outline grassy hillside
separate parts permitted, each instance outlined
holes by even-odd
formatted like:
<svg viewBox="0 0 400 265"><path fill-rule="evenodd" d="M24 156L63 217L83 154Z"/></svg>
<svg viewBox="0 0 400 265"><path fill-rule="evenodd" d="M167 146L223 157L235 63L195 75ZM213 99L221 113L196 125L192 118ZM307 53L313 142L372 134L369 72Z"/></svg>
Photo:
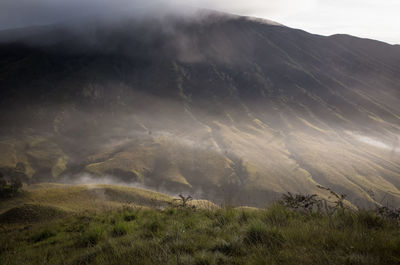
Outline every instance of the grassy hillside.
<svg viewBox="0 0 400 265"><path fill-rule="evenodd" d="M161 208L155 207L133 207L156 198L157 202L168 202L171 198L161 194L135 189L107 186L89 186L63 187L45 184L37 186L15 201L2 202L2 211L14 204L33 202L41 204L22 204L0 214L0 264L8 265L31 264L108 264L264 264L391 264L398 264L400 260L400 225L398 221L380 216L373 212L339 209L328 214L295 211L278 204L272 206L265 210L247 207L220 209L216 207L187 207L165 206ZM93 194L91 190L104 191L104 194L114 194L109 204L90 204ZM127 200L134 204L126 204Z"/></svg>
<svg viewBox="0 0 400 265"><path fill-rule="evenodd" d="M157 207L164 206L171 202L173 198L164 194L142 189L125 187L112 185L80 185L50 184L42 183L29 186L21 192L21 194L15 198L5 199L0 202L0 214L15 207L22 207L25 205L34 205L54 207L60 210L72 213L88 211L97 211L110 210L123 207L124 205L132 207L137 206Z"/></svg>

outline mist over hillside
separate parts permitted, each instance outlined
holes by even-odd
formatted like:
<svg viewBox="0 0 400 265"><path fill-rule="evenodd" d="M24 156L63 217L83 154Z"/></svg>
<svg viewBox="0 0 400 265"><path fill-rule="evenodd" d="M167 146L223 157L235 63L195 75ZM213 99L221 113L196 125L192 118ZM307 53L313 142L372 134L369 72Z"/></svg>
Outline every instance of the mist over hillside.
<svg viewBox="0 0 400 265"><path fill-rule="evenodd" d="M218 202L262 206L286 192L316 193L324 198L330 195L316 186L321 185L347 195L350 202L361 207L379 204L399 205L400 199L400 47L345 35L323 37L268 21L202 10L194 16L166 15L159 19L124 17L120 19L78 21L70 23L0 31L0 170L9 175L23 175L24 181L32 183L41 181L78 182L86 176L92 181L141 185L168 192L192 194Z"/></svg>

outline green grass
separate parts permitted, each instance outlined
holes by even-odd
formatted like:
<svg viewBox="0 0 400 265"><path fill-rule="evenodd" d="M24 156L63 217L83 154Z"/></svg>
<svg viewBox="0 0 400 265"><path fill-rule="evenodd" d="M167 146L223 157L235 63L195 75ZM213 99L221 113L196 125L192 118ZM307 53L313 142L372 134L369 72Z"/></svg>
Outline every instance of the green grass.
<svg viewBox="0 0 400 265"><path fill-rule="evenodd" d="M148 190L112 185L72 185L60 184L42 183L29 186L18 196L10 199L0 200L0 216L7 211L14 211L20 207L27 205L36 205L42 208L44 207L56 209L68 212L102 211L120 208L126 205L135 206L144 206L154 208L168 205L168 203L172 202L173 198L164 194Z"/></svg>
<svg viewBox="0 0 400 265"><path fill-rule="evenodd" d="M20 222L24 223L45 221L52 218L61 218L68 213L56 207L39 205L31 204L23 204L25 205L15 207L10 209L4 213L0 214L0 223L11 223Z"/></svg>
<svg viewBox="0 0 400 265"><path fill-rule="evenodd" d="M2 223L0 231L0 264L119 264L280 264L400 264L400 226L398 222L383 218L367 211L353 212L341 209L332 215L296 212L279 205L275 205L265 210L259 210L242 208L216 209L195 209L167 207L162 209L138 208L123 207L101 212L83 213L73 213L58 219L51 218L39 223Z"/></svg>

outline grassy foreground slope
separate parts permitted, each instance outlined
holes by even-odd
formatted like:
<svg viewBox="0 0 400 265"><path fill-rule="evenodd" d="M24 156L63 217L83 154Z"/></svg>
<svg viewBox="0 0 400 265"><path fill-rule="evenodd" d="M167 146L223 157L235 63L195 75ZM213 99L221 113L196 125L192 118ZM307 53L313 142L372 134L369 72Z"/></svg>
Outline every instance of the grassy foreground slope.
<svg viewBox="0 0 400 265"><path fill-rule="evenodd" d="M120 208L126 205L132 207L137 206L158 207L167 205L173 198L167 195L149 190L113 185L74 185L58 184L43 183L28 186L17 198L8 199L0 202L0 214L10 210L21 209L29 205L33 205L57 208L57 209L68 213L88 211L98 211L111 210L116 208Z"/></svg>
<svg viewBox="0 0 400 265"><path fill-rule="evenodd" d="M181 207L177 207L167 204L173 198L157 193L148 192L143 190L103 185L95 186L69 186L42 184L30 189L21 197L10 201L1 202L0 227L0 264L178 264L400 264L400 226L398 222L378 216L371 212L339 209L329 214L317 213L301 213L277 204L264 210L253 208ZM114 192L114 196L107 195L111 204L90 204L85 196L92 197L92 190L103 190L105 195ZM41 218L18 218L20 209L25 213L34 213ZM136 207L151 199L159 201L148 207ZM135 203L133 196L143 201ZM130 199L122 200L123 195Z"/></svg>

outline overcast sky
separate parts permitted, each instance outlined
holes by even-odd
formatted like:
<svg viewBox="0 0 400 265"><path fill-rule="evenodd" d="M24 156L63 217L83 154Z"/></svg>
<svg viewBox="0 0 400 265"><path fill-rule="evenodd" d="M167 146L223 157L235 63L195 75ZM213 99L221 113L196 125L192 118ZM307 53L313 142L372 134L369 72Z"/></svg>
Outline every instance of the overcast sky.
<svg viewBox="0 0 400 265"><path fill-rule="evenodd" d="M303 29L315 33L325 35L331 35L337 33L343 33L385 41L391 43L400 44L400 0L297 0L193 0L198 4L208 4L215 8L241 14L259 17L267 18L288 26Z"/></svg>
<svg viewBox="0 0 400 265"><path fill-rule="evenodd" d="M0 29L33 25L53 23L62 20L71 20L94 13L105 13L118 15L118 12L125 12L129 10L136 10L151 6L151 9L157 10L160 2L168 3L173 6L172 10L178 10L181 4L219 10L237 14L266 18L291 27L303 29L310 32L325 35L329 35L337 33L343 33L380 40L391 43L400 44L400 0L272 0L137 0L4 0L0 0Z"/></svg>

